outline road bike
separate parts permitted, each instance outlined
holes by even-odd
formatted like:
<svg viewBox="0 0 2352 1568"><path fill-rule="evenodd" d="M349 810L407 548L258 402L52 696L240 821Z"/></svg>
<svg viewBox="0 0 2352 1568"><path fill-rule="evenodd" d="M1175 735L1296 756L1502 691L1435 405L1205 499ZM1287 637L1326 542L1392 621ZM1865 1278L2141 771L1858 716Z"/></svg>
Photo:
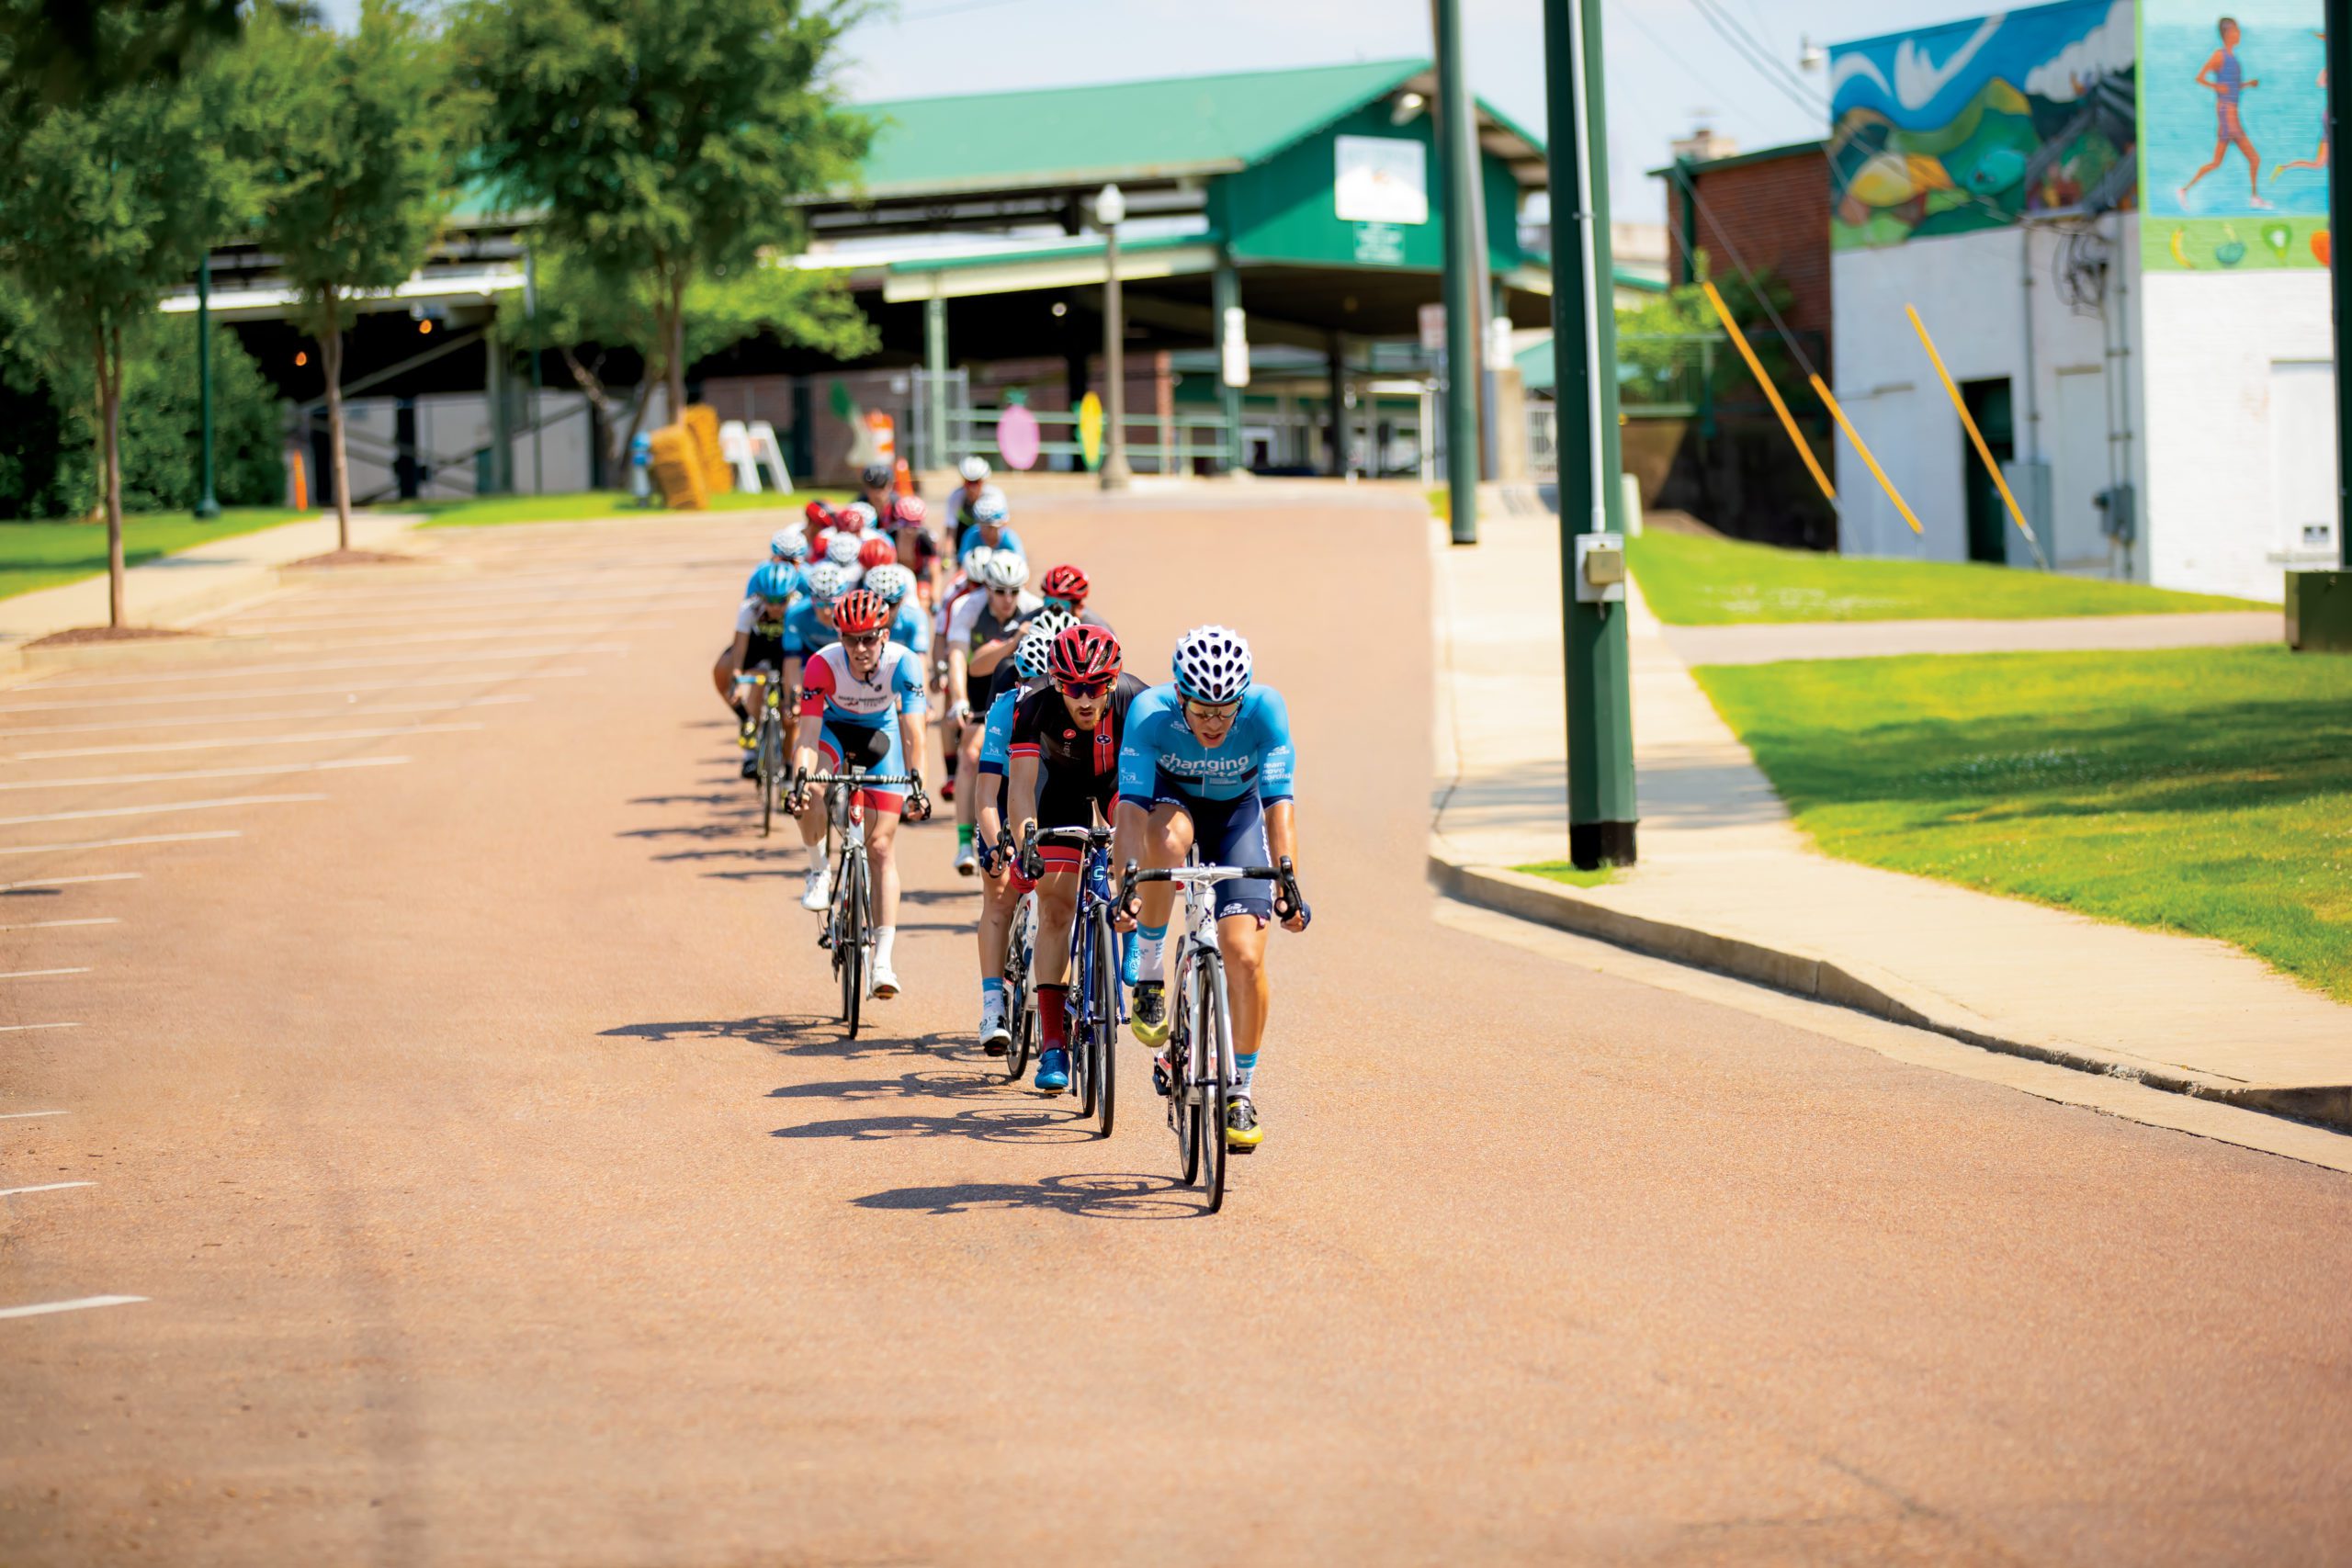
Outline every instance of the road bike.
<svg viewBox="0 0 2352 1568"><path fill-rule="evenodd" d="M1038 1022L1031 977L1036 921L1037 896L1033 886L1017 899L1009 925L1004 976L1009 1039L1005 1054L1006 1081L1017 1083L1023 1077L1035 1043ZM1016 852L1009 829L1000 830L996 863L1010 869L1015 864Z"/></svg>
<svg viewBox="0 0 2352 1568"><path fill-rule="evenodd" d="M1168 1121L1179 1145L1180 1179L1189 1186L1198 1179L1206 1192L1208 1213L1220 1211L1224 1198L1229 1156L1225 1139L1226 1114L1236 1084L1230 1002L1216 919L1215 888L1222 883L1239 880L1276 880L1291 908L1302 908L1289 856L1274 866L1211 866L1199 863L1195 850L1188 865L1170 869L1140 872L1131 861L1123 880L1123 898L1141 883L1170 882L1180 885L1184 913L1172 960L1169 997L1173 1021L1166 1052Z"/></svg>
<svg viewBox="0 0 2352 1568"><path fill-rule="evenodd" d="M761 804L761 836L769 837L776 805L785 787L786 741L781 678L764 667L754 671L739 672L734 680L739 690L747 684L754 688L759 715L754 739L755 783Z"/></svg>
<svg viewBox="0 0 2352 1568"><path fill-rule="evenodd" d="M1033 880L1043 868L1035 847L1046 842L1069 842L1084 851L1070 931L1065 1031L1072 1089L1078 1099L1080 1118L1099 1117L1098 1136L1108 1137L1114 1129L1116 1100L1116 1044L1119 1027L1125 1021L1125 1002L1119 978L1119 939L1112 925L1115 905L1108 886L1112 833L1109 829L1064 827L1033 831L1022 872Z"/></svg>
<svg viewBox="0 0 2352 1568"><path fill-rule="evenodd" d="M823 785L827 791L826 822L829 835L837 834L831 893L818 942L829 951L841 990L841 1014L850 1039L857 1037L863 1004L872 981L874 935L871 879L864 832L865 807L857 796L863 788L903 785L921 793L920 775L875 775L854 766L848 773L795 773L790 793L797 796L807 784Z"/></svg>

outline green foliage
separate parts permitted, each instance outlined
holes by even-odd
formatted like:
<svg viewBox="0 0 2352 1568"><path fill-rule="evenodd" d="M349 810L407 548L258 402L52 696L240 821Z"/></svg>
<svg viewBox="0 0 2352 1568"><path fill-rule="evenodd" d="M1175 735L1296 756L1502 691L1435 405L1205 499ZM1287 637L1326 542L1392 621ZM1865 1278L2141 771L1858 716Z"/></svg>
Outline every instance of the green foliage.
<svg viewBox="0 0 2352 1568"><path fill-rule="evenodd" d="M82 522L0 522L0 599L94 577L107 570L107 534L102 530ZM122 522L127 563L133 567L165 555L300 519L304 515L284 508L227 509L218 520L200 522L185 512L127 515Z"/></svg>
<svg viewBox="0 0 2352 1568"><path fill-rule="evenodd" d="M2142 926L2230 941L2338 999L2352 1003L2352 660L2264 648L1826 660L1702 668L1697 676L1807 831L1830 854Z"/></svg>
<svg viewBox="0 0 2352 1568"><path fill-rule="evenodd" d="M178 81L185 70L238 35L241 0L0 0L0 125L21 130L49 108L85 106L115 91Z"/></svg>
<svg viewBox="0 0 2352 1568"><path fill-rule="evenodd" d="M680 326L690 286L749 269L763 248L795 248L801 237L794 199L854 179L873 127L845 108L829 71L855 9L789 0L738 0L727 5L685 5L674 0L471 0L454 27L466 77L482 107L481 162L512 205L544 209L547 242L574 267L614 291L641 291L654 319L650 339L674 391L682 390L686 350Z"/></svg>
<svg viewBox="0 0 2352 1568"><path fill-rule="evenodd" d="M1643 595L1660 620L1675 625L1729 625L1769 622L1862 621L1934 618L1989 619L2266 609L2245 601L1987 565L1843 557L1727 539L1652 532L1627 542L1628 559Z"/></svg>
<svg viewBox="0 0 2352 1568"><path fill-rule="evenodd" d="M1713 393L1716 402L1759 400L1752 375L1723 332L1722 324L1699 283L1675 286L1616 313L1621 395L1626 405L1700 402L1704 365L1699 338L1715 340L1712 359ZM1818 405L1800 365L1780 338L1765 305L1785 320L1794 299L1786 283L1769 271L1758 276L1755 289L1738 276L1716 282L1726 305L1786 403L1802 419Z"/></svg>

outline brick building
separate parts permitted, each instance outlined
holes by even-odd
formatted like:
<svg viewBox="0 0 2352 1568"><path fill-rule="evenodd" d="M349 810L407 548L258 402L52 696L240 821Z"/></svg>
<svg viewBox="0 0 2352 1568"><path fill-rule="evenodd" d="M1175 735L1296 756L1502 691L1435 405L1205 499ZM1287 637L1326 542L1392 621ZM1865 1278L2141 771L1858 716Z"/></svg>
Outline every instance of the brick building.
<svg viewBox="0 0 2352 1568"><path fill-rule="evenodd" d="M1815 333L1824 346L1816 360L1826 376L1832 323L1828 175L1823 141L1817 140L1699 161L1680 161L1650 173L1667 181L1669 279L1678 283L1694 280L1693 251L1704 252L1720 288L1736 275L1731 252L1759 276L1769 271L1787 284L1794 299L1783 319L1812 355ZM1692 203L1683 187L1686 179L1698 197Z"/></svg>

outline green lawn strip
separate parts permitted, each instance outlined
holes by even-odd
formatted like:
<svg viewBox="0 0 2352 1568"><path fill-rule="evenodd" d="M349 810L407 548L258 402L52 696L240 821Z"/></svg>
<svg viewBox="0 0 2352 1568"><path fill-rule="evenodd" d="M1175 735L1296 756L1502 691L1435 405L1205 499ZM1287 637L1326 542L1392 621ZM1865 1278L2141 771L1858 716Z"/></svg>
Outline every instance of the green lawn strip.
<svg viewBox="0 0 2352 1568"><path fill-rule="evenodd" d="M107 529L101 525L73 522L0 522L0 598L15 596L105 573L107 568ZM188 513L142 513L125 517L124 546L127 565L135 566L161 556L298 520L309 515L286 509L227 509L217 521L200 522Z"/></svg>
<svg viewBox="0 0 2352 1568"><path fill-rule="evenodd" d="M1996 566L1846 557L1711 537L1652 532L1628 541L1628 558L1644 597L1662 622L1681 625L1893 620L1924 618L2003 619L2274 608L2247 601Z"/></svg>
<svg viewBox="0 0 2352 1568"><path fill-rule="evenodd" d="M1448 487L1435 487L1424 491L1431 514L1439 521L1451 523L1451 492Z"/></svg>
<svg viewBox="0 0 2352 1568"><path fill-rule="evenodd" d="M1588 888L1609 885L1615 877L1615 867L1604 866L1589 871L1578 869L1567 861L1551 861L1521 865L1513 868L1517 872L1546 878L1570 886Z"/></svg>
<svg viewBox="0 0 2352 1568"><path fill-rule="evenodd" d="M382 510L400 510L425 514L427 527L483 525L611 519L640 519L663 513L662 508L641 509L627 491L607 491L537 496L524 495L388 503ZM845 491L795 491L788 492L729 492L711 498L711 511L780 509L798 513L811 499L820 498L835 504L851 498Z"/></svg>
<svg viewBox="0 0 2352 1568"><path fill-rule="evenodd" d="M2352 1002L2352 660L2254 647L2210 649L1921 657L1702 667L1695 674L1815 841L1834 855L2148 928L2226 940L2340 1001Z"/></svg>

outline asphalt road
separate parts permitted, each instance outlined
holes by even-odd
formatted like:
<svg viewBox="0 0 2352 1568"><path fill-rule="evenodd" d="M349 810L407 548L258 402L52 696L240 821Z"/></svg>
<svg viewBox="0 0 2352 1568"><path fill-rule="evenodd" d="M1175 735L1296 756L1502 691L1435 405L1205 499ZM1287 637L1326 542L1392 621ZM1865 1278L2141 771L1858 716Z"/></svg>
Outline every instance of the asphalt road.
<svg viewBox="0 0 2352 1568"><path fill-rule="evenodd" d="M0 1320L0 1562L632 1563L1644 1561L2340 1562L2352 1520L2352 1183L2344 1175L1923 1069L1780 1021L1562 964L1436 922L1421 874L1429 782L1424 519L1381 500L1228 500L1024 505L1019 525L1041 558L1080 560L1141 670L1200 620L1244 629L1297 721L1309 934L1275 940L1276 1019L1260 1079L1270 1134L1215 1218L1199 1214L1130 1046L1117 1137L1094 1141L1058 1102L1002 1085L972 1043L971 901L944 827L912 830L897 1001L876 1004L873 1037L844 1043L798 888L797 843L761 842L707 671L769 519L514 528L450 539L448 568L379 569L244 607L219 627L267 640L51 675L0 695L0 1309L130 1295L139 1301Z"/></svg>

